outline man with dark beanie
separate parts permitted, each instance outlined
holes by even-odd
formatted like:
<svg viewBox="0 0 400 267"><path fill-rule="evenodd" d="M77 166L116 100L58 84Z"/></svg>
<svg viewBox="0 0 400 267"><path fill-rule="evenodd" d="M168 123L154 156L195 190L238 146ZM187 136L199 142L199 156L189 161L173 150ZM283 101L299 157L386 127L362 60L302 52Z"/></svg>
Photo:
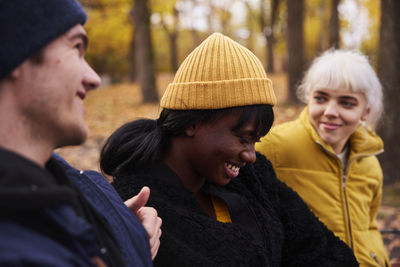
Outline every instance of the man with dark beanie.
<svg viewBox="0 0 400 267"><path fill-rule="evenodd" d="M124 203L102 175L77 171L52 152L56 148L68 145L79 145L86 139L88 131L84 118L84 107L82 102L87 92L100 86L100 78L84 59L87 39L83 25L86 20L86 14L77 0L0 0L0 41L0 195L0 266L151 266L159 245L161 220L154 209L144 206L149 196L149 189L145 188L135 197Z"/></svg>

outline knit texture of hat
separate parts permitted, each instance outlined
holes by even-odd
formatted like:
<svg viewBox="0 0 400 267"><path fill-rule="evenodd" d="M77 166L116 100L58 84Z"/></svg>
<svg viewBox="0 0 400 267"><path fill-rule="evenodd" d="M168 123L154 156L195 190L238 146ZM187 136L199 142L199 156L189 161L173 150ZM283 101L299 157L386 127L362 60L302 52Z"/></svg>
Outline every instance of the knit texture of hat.
<svg viewBox="0 0 400 267"><path fill-rule="evenodd" d="M85 24L87 16L85 12L77 0L0 0L0 24L1 28L0 35L1 44L0 53L0 80L6 76L28 58L38 53L42 48L77 24Z"/></svg>
<svg viewBox="0 0 400 267"><path fill-rule="evenodd" d="M161 100L160 104L162 108L177 110L202 109L217 109L240 106L262 104L266 104L275 105L276 100L271 81L267 76L260 60L249 50L243 46L229 38L219 33L215 33L211 35L189 54L179 68L172 83L169 84Z"/></svg>

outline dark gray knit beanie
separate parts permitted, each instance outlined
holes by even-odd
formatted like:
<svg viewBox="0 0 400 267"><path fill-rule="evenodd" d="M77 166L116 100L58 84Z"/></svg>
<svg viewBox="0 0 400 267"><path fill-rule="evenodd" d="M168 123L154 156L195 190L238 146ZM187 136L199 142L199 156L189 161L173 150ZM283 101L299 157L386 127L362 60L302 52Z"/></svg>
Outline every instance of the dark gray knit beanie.
<svg viewBox="0 0 400 267"><path fill-rule="evenodd" d="M77 0L0 0L0 80L12 71L24 61L39 52L42 48L77 24L85 24L87 17L85 12Z"/></svg>

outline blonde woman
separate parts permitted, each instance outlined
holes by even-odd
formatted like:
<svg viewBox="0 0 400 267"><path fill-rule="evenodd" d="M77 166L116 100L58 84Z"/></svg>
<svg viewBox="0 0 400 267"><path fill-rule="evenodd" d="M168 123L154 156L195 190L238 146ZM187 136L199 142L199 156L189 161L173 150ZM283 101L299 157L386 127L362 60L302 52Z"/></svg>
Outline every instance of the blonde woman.
<svg viewBox="0 0 400 267"><path fill-rule="evenodd" d="M307 105L296 120L276 126L256 145L256 149L270 159L279 179L298 192L314 213L331 230L351 247L361 266L389 266L388 260L377 224L376 217L382 194L382 171L376 156L383 152L383 143L373 130L382 113L382 87L374 71L365 56L355 51L329 50L313 62L298 89L298 95Z"/></svg>

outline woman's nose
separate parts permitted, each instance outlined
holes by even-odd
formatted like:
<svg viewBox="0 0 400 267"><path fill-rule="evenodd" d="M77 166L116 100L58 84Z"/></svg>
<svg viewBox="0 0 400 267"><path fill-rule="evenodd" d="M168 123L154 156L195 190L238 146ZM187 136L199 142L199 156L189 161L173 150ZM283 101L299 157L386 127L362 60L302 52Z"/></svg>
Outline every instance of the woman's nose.
<svg viewBox="0 0 400 267"><path fill-rule="evenodd" d="M241 152L240 156L242 161L246 162L247 163L254 163L256 160L256 155L255 148L254 144L249 144L248 148L247 148Z"/></svg>
<svg viewBox="0 0 400 267"><path fill-rule="evenodd" d="M338 116L338 111L336 103L333 101L329 101L326 106L325 108L324 115L329 116L336 116L334 117Z"/></svg>

